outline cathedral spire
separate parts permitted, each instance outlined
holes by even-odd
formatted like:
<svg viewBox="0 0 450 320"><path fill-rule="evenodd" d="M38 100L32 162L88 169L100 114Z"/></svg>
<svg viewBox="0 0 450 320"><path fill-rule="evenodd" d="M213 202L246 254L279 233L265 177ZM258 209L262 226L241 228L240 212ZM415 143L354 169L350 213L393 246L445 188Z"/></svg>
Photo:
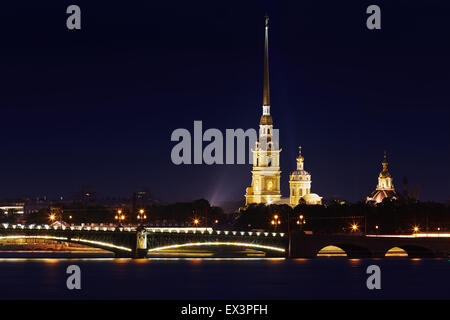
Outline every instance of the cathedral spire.
<svg viewBox="0 0 450 320"><path fill-rule="evenodd" d="M388 163L387 158L387 152L385 149L384 154L384 158L382 164L383 168L383 172L387 172Z"/></svg>
<svg viewBox="0 0 450 320"><path fill-rule="evenodd" d="M260 125L273 125L272 118L270 114L270 100L269 77L269 68L268 45L268 24L269 18L266 13L265 20L265 42L264 65L264 76L263 99L263 113L260 120Z"/></svg>
<svg viewBox="0 0 450 320"><path fill-rule="evenodd" d="M297 170L303 170L303 166L304 158L301 154L301 146L299 146L299 154L296 160L297 160Z"/></svg>
<svg viewBox="0 0 450 320"><path fill-rule="evenodd" d="M268 40L269 18L267 14L265 16L265 42L264 63L264 80L263 101L263 106L270 106L270 99L269 78L269 66L268 45Z"/></svg>

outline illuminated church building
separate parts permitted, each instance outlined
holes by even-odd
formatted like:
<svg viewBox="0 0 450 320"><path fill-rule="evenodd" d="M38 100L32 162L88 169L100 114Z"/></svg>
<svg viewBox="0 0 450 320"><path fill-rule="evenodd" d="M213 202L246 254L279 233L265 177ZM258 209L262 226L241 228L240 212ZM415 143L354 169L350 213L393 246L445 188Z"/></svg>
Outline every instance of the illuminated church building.
<svg viewBox="0 0 450 320"><path fill-rule="evenodd" d="M386 150L384 154L384 159L382 163L383 168L379 175L378 180L378 184L375 191L374 191L367 197L366 202L374 201L376 203L380 203L386 198L390 198L395 199L397 198L397 194L394 187L393 183L393 179L390 174L388 170L388 166Z"/></svg>
<svg viewBox="0 0 450 320"><path fill-rule="evenodd" d="M299 155L296 160L297 160L297 170L291 173L289 182L290 188L290 199L289 203L293 208L300 203L308 204L313 205L318 204L322 204L322 198L316 194L310 192L311 186L311 176L308 172L304 170L304 158L301 154L301 147L299 147Z"/></svg>
<svg viewBox="0 0 450 320"><path fill-rule="evenodd" d="M252 149L253 157L252 179L251 186L246 189L246 205L255 204L288 204L294 207L299 203L302 198L302 203L311 204L321 204L321 197L315 194L310 194L311 184L311 175L303 169L304 157L300 154L297 158L297 170L290 175L290 198L282 198L280 190L280 155L281 149L276 145L277 139L272 140L273 130L273 120L270 114L269 66L268 47L268 17L266 17L265 24L265 42L263 103L262 107L263 113L260 119L259 132L259 138L254 149Z"/></svg>

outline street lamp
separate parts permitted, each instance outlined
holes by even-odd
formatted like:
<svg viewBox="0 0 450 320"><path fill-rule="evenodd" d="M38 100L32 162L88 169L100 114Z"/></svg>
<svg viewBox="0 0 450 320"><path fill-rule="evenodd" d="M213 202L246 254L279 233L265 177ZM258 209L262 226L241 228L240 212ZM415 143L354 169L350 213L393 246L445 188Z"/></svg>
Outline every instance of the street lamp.
<svg viewBox="0 0 450 320"><path fill-rule="evenodd" d="M351 226L351 231L353 232L357 232L359 230L359 226L354 222L353 223Z"/></svg>
<svg viewBox="0 0 450 320"><path fill-rule="evenodd" d="M137 219L139 220L143 220L147 218L147 216L143 213L145 213L144 209L140 209L139 212L138 216L137 214Z"/></svg>
<svg viewBox="0 0 450 320"><path fill-rule="evenodd" d="M278 215L276 213L273 217L273 220L271 222L272 225L274 225L275 232L277 229L277 225L281 224L281 222Z"/></svg>
<svg viewBox="0 0 450 320"><path fill-rule="evenodd" d="M120 221L118 222L123 221L124 221L126 217L123 213L122 209L118 209L117 212L117 213L114 218L114 219Z"/></svg>
<svg viewBox="0 0 450 320"><path fill-rule="evenodd" d="M413 230L415 234L416 233L419 232L419 226L414 226Z"/></svg>
<svg viewBox="0 0 450 320"><path fill-rule="evenodd" d="M306 221L303 215L301 215L303 214L299 215L299 217L296 223L302 227L302 225L306 223Z"/></svg>

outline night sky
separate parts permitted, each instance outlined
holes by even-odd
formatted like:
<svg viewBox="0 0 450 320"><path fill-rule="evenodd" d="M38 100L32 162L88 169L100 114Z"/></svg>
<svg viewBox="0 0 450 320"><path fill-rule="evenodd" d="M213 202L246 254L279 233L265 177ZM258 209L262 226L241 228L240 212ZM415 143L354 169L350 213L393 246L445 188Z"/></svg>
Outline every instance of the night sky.
<svg viewBox="0 0 450 320"><path fill-rule="evenodd" d="M170 159L172 130L183 127L193 132L193 120L203 120L203 128L257 128L262 110L264 29L264 13L269 13L271 111L275 127L280 129L282 195L288 196L288 175L295 167L298 145L302 145L306 170L312 174L312 191L326 198L335 196L358 202L375 189L384 151L388 151L389 168L398 191L402 190L402 179L407 176L410 186L421 186L420 200L450 200L449 138L450 102L450 4L446 1L237 1L26 1L2 3L0 14L1 56L0 65L0 198L26 196L68 197L83 186L91 186L100 196L127 195L146 185L156 197L166 201L188 200L203 197L215 204L225 200L241 200L251 181L250 165L173 165ZM72 4L80 5L82 13L82 30L72 32L66 28L66 7ZM366 7L372 4L381 6L382 29L373 31L366 29Z"/></svg>

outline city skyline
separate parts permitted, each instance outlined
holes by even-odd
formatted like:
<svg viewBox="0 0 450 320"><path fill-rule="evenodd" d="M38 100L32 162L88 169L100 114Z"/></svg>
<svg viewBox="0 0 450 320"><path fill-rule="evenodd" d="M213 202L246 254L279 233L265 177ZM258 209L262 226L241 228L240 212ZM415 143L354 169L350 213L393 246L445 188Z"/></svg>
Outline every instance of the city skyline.
<svg viewBox="0 0 450 320"><path fill-rule="evenodd" d="M2 86L2 113L7 120L1 126L0 197L41 196L56 197L68 195L87 184L101 195L129 195L142 186L148 186L154 196L165 201L181 201L204 197L214 204L229 200L244 200L242 193L249 184L249 165L176 166L170 162L170 133L177 128L192 130L193 121L202 120L205 128L256 128L261 105L263 70L263 16L267 10L271 20L271 103L283 150L281 160L281 194L287 197L289 175L294 169L299 143L308 162L308 169L314 176L314 190L326 199L335 196L351 201L363 201L375 188L384 150L389 154L389 166L397 191L402 192L403 177L408 177L409 185L422 187L419 199L443 202L449 199L448 140L449 96L447 88L450 68L448 60L449 44L437 32L444 25L440 17L446 10L435 10L420 21L408 20L410 29L403 27L408 14L392 4L383 19L385 28L376 32L353 27L364 23L364 15L353 13L358 9L345 4L331 4L325 9L313 4L291 4L281 7L247 3L239 11L209 6L190 8L186 5L140 4L141 8L127 9L126 16L118 22L111 20L122 8L112 6L106 15L96 4L87 4L85 24L77 35L54 27L60 23L55 8L37 8L39 16L26 9L19 24L13 15L2 17L1 25L15 25L15 31L5 35ZM428 8L415 4L409 13ZM30 29L37 21L43 25L39 30ZM8 4L12 11L20 9L20 5ZM316 21L311 12L320 13L322 18ZM23 53L33 49L34 55L24 57ZM145 8L156 14L148 18ZM188 23L188 34L182 32Z"/></svg>
<svg viewBox="0 0 450 320"><path fill-rule="evenodd" d="M450 3L441 0L417 1L225 1L144 1L122 2L77 0L72 2L5 2L0 13L1 44L0 59L0 266L1 297L9 309L37 314L58 310L104 318L108 311L153 316L170 319L219 318L280 319L305 312L302 301L322 315L317 303L374 300L389 300L450 299L448 269L450 254L450 89L450 50L448 14ZM102 304L76 308L76 304L92 300ZM32 308L22 308L29 300Z"/></svg>

